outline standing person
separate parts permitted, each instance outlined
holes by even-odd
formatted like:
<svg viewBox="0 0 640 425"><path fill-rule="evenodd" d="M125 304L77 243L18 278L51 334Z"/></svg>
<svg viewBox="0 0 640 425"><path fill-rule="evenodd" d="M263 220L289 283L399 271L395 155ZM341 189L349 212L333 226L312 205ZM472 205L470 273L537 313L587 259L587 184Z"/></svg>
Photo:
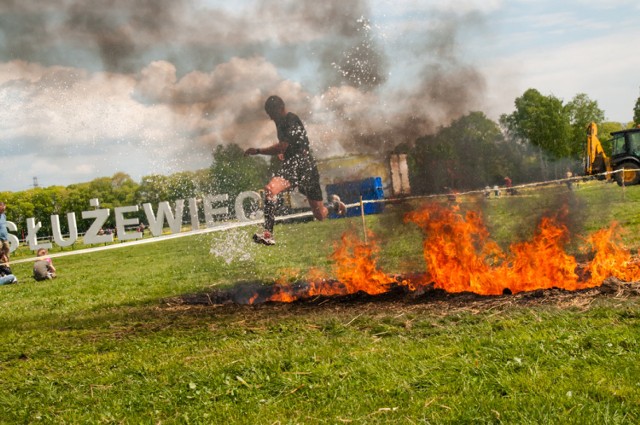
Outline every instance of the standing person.
<svg viewBox="0 0 640 425"><path fill-rule="evenodd" d="M567 169L566 174L565 172L566 178L566 184L569 190L573 190L572 180L573 174L570 169Z"/></svg>
<svg viewBox="0 0 640 425"><path fill-rule="evenodd" d="M505 184L507 193L510 195L514 195L514 190L512 187L512 179L511 181L510 177L507 176L505 177L504 178Z"/></svg>
<svg viewBox="0 0 640 425"><path fill-rule="evenodd" d="M7 264L9 261L10 248L10 244L8 238L7 221L5 213L6 208L6 204L4 202L0 202L0 264Z"/></svg>
<svg viewBox="0 0 640 425"><path fill-rule="evenodd" d="M300 192L306 196L314 216L318 220L324 220L329 213L323 202L319 174L316 163L309 146L309 142L306 131L302 122L296 114L286 111L284 102L279 96L269 96L265 103L265 112L276 125L278 142L266 148L250 148L245 151L245 155L276 155L282 162L281 167L265 186L264 225L264 230L255 234L253 238L255 242L267 245L274 245L273 232L277 197L281 192L297 187Z"/></svg>

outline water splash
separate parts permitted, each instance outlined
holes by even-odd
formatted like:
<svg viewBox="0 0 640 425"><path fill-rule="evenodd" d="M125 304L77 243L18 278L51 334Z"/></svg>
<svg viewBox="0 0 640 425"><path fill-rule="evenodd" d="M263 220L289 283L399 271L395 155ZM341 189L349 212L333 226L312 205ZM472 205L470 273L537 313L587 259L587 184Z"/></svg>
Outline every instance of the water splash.
<svg viewBox="0 0 640 425"><path fill-rule="evenodd" d="M253 260L253 253L252 251L253 245L245 230L235 229L225 232L221 232L219 236L214 242L209 251L211 255L221 258L228 265L234 262L243 262Z"/></svg>

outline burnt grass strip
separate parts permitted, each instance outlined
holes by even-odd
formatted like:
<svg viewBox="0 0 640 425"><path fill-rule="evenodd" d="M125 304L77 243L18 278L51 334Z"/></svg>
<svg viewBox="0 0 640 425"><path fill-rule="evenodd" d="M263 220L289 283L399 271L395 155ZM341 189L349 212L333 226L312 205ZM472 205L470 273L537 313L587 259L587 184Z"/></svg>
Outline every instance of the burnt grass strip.
<svg viewBox="0 0 640 425"><path fill-rule="evenodd" d="M608 278L601 286L571 291L558 288L544 289L514 294L487 296L467 292L457 293L449 293L441 289L437 289L430 285L422 286L415 290L399 284L391 284L388 291L377 295L372 295L362 292L345 295L323 296L307 296L309 283L303 282L296 282L289 285L271 285L254 281L237 282L233 287L221 290L215 289L198 293L187 294L162 300L163 304L170 306L245 306L249 307L262 306L294 305L304 307L373 305L379 304L381 306L392 304L413 305L424 305L433 304L453 308L485 309L504 304L529 305L546 304L581 305L599 297L612 297L623 298L640 297L640 282L624 282L614 278ZM270 301L273 295L283 291L283 287L295 299L291 302Z"/></svg>

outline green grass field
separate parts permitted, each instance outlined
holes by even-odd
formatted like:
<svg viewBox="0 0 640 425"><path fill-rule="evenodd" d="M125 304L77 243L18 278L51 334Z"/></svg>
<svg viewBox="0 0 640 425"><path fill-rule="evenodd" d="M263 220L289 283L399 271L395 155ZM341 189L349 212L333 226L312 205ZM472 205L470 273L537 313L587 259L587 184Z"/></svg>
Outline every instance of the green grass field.
<svg viewBox="0 0 640 425"><path fill-rule="evenodd" d="M249 239L255 227L195 236L54 259L60 275L55 281L36 282L31 279L31 262L12 266L21 283L0 287L0 423L81 423L170 424L175 423L304 424L377 423L640 424L640 297L636 292L572 298L536 298L535 303L516 296L485 297L453 296L435 300L420 296L354 297L256 305L191 305L175 301L182 295L253 284L271 285L277 278L303 279L310 268L319 268L331 275L333 246L345 230L363 231L359 218L280 225L276 227L276 247L255 246ZM567 224L575 236L567 250L577 250L581 237L616 220L625 228L624 241L635 253L640 245L640 187L625 188L596 182L583 184L571 193L563 185L524 191L521 196L485 200L479 197L460 198L462 208L480 209L495 240L503 246L531 235L540 216L568 204ZM420 232L414 225L402 223L402 215L415 205L389 205L383 214L366 217L366 226L375 233L380 247L379 266L388 273L424 272ZM21 248L13 260L33 255Z"/></svg>

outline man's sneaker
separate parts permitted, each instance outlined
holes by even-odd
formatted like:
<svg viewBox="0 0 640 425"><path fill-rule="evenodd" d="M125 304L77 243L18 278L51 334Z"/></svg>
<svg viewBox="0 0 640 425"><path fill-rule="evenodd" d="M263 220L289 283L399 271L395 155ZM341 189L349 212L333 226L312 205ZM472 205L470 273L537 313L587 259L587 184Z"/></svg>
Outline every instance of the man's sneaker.
<svg viewBox="0 0 640 425"><path fill-rule="evenodd" d="M326 205L327 211L328 209L329 214L337 215L338 216L342 216L346 214L346 206L340 199L338 195L332 195L329 201Z"/></svg>
<svg viewBox="0 0 640 425"><path fill-rule="evenodd" d="M262 231L254 234L253 237L254 242L270 246L271 245L275 245L275 241L272 236L271 231L270 233L267 229Z"/></svg>

